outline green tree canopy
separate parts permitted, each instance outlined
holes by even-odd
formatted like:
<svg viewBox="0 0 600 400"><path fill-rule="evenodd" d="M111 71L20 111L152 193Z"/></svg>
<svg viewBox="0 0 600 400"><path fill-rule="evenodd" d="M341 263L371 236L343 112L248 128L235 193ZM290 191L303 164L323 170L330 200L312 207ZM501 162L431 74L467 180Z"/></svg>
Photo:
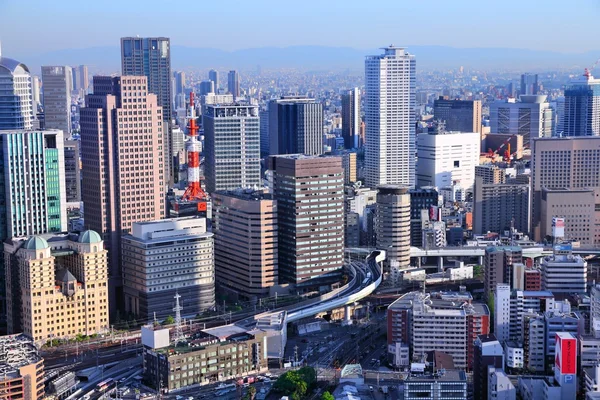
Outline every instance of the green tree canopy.
<svg viewBox="0 0 600 400"><path fill-rule="evenodd" d="M322 394L321 399L322 400L334 400L334 396L328 391L326 391Z"/></svg>

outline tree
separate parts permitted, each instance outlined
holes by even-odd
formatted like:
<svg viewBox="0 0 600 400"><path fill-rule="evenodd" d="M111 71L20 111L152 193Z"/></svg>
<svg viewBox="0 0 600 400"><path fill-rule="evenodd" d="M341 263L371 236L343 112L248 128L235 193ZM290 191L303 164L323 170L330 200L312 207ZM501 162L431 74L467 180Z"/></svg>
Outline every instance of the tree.
<svg viewBox="0 0 600 400"><path fill-rule="evenodd" d="M248 389L247 395L248 395L250 400L253 400L256 394L256 388L254 386L250 386Z"/></svg>
<svg viewBox="0 0 600 400"><path fill-rule="evenodd" d="M322 394L321 399L322 400L335 400L334 396L328 391L326 391Z"/></svg>
<svg viewBox="0 0 600 400"><path fill-rule="evenodd" d="M474 265L473 268L473 276L476 278L481 278L483 275L483 266L479 265Z"/></svg>
<svg viewBox="0 0 600 400"><path fill-rule="evenodd" d="M303 367L296 371L289 371L280 376L273 386L273 390L280 392L285 395L290 396L292 400L300 400L306 396L316 383L316 373L313 367Z"/></svg>
<svg viewBox="0 0 600 400"><path fill-rule="evenodd" d="M170 325L175 323L174 317L170 315L168 316L167 316L163 322L163 325Z"/></svg>

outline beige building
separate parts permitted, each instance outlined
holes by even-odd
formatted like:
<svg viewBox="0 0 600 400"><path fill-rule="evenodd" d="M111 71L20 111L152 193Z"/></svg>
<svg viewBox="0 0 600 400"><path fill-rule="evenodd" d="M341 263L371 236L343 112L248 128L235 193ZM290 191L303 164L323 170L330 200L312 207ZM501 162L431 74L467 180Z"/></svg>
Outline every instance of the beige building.
<svg viewBox="0 0 600 400"><path fill-rule="evenodd" d="M484 234L488 232L500 233L511 228L512 224L519 232L529 232L530 188L528 184L515 184L497 183L483 184L484 178L478 177L475 182L473 200L473 234Z"/></svg>
<svg viewBox="0 0 600 400"><path fill-rule="evenodd" d="M38 400L44 398L44 371L43 358L38 354L38 350L33 341L28 337L22 334L16 335L0 336L0 400Z"/></svg>
<svg viewBox="0 0 600 400"><path fill-rule="evenodd" d="M475 181L477 178L481 178L481 183L485 185L490 184L502 184L506 182L506 174L504 169L490 163L491 164L487 164L479 165L475 166Z"/></svg>
<svg viewBox="0 0 600 400"><path fill-rule="evenodd" d="M277 203L270 194L257 191L240 189L233 191L221 191L213 194L216 275L218 284L236 292L247 298L260 298L269 295L269 288L278 283L278 256Z"/></svg>
<svg viewBox="0 0 600 400"><path fill-rule="evenodd" d="M378 190L376 208L376 218L375 227L377 248L386 251L390 265L395 266L401 270L410 266L411 215L411 197L407 188L399 185L379 185Z"/></svg>
<svg viewBox="0 0 600 400"><path fill-rule="evenodd" d="M543 239L541 226L542 222L541 208L542 196L542 188L554 188L577 189L585 188L592 189L600 188L600 137L588 136L584 137L552 138L536 138L531 141L532 173L532 219L531 228L534 236L534 240L539 241ZM595 208L600 208L600 199L596 197Z"/></svg>
<svg viewBox="0 0 600 400"><path fill-rule="evenodd" d="M597 236L595 202L597 197L594 190L590 189L548 189L544 188L542 191L541 212L541 227L540 234L542 239L552 236L552 217L565 218L565 239L578 241L583 245L592 245L598 240Z"/></svg>
<svg viewBox="0 0 600 400"><path fill-rule="evenodd" d="M33 236L25 240L13 238L4 243L5 261L7 272L7 304L8 328L9 332L22 332L31 337L37 342L55 338L73 337L78 334L89 335L108 329L107 251L103 248L103 241L98 233L89 230L79 234L64 234Z"/></svg>
<svg viewBox="0 0 600 400"><path fill-rule="evenodd" d="M344 183L349 184L353 183L357 181L357 154L354 152L345 152L341 154L342 160L342 164L344 171Z"/></svg>

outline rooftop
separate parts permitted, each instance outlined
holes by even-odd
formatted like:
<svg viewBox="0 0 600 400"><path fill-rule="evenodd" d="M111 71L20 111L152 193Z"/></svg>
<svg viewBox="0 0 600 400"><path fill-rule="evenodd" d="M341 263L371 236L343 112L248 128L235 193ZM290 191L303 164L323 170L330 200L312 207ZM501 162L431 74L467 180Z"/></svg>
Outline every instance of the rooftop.
<svg viewBox="0 0 600 400"><path fill-rule="evenodd" d="M28 365L36 363L42 360L32 340L28 337L22 334L0 336L0 375L7 377L15 377L19 375L19 368Z"/></svg>
<svg viewBox="0 0 600 400"><path fill-rule="evenodd" d="M466 382L466 374L464 371L454 370L441 370L437 373L431 374L411 374L406 380L407 385L411 382L432 381L456 382L455 383Z"/></svg>

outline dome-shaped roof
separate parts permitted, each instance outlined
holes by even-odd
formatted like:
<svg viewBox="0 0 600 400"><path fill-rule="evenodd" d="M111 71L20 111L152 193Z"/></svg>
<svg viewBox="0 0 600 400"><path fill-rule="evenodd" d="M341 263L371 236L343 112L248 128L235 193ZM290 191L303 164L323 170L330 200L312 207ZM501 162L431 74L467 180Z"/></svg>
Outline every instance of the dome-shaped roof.
<svg viewBox="0 0 600 400"><path fill-rule="evenodd" d="M39 236L31 236L25 243L24 248L28 250L41 250L49 248L48 242L43 238Z"/></svg>
<svg viewBox="0 0 600 400"><path fill-rule="evenodd" d="M16 60L9 58L0 56L0 68L7 70L11 74L19 73L17 74L29 73L29 69L22 63Z"/></svg>
<svg viewBox="0 0 600 400"><path fill-rule="evenodd" d="M79 237L78 241L81 243L85 243L89 244L98 243L102 242L102 239L100 235L96 232L92 230L86 230L79 235Z"/></svg>

